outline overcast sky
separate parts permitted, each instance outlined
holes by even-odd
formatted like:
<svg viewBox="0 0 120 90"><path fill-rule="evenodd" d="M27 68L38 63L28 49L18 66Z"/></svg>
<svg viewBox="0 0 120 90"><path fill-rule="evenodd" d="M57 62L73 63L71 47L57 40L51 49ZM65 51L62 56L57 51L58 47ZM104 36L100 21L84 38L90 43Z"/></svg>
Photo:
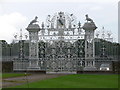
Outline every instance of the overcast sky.
<svg viewBox="0 0 120 90"><path fill-rule="evenodd" d="M12 41L14 37L12 36L16 33L19 33L19 30L22 29L24 34L28 32L25 29L28 25L30 21L34 19L35 16L38 16L39 23L45 22L46 20L47 15L54 15L54 13L61 11L71 13L69 14L73 13L76 17L78 22L79 20L83 26L84 22L85 22L85 14L88 14L90 18L92 18L94 21L97 27L98 27L96 31L102 32L102 28L103 26L105 27L105 31L111 31L113 38L114 36L114 41L117 41L118 35L118 0L1 0L0 3L0 40L7 40L5 41L10 42Z"/></svg>

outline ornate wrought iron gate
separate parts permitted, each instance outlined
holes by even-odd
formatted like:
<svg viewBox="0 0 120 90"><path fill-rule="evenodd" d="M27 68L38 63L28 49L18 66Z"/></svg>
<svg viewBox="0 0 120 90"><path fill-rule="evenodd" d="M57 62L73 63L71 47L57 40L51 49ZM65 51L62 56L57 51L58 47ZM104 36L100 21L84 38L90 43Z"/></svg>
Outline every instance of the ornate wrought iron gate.
<svg viewBox="0 0 120 90"><path fill-rule="evenodd" d="M59 72L64 71L76 71L79 63L78 63L80 59L80 64L81 62L82 63L81 58L82 60L84 57L84 44L81 44L81 42L84 42L84 40L80 40L78 41L73 43L73 44L69 42L62 41L58 41L51 43L53 44L43 42L39 42L39 56L41 64L41 66L45 67L42 69L46 68L47 71ZM82 45L80 47L79 43L80 44ZM81 64L81 65L82 67L83 65Z"/></svg>
<svg viewBox="0 0 120 90"><path fill-rule="evenodd" d="M79 22L77 25L75 15L62 12L58 12L60 13L57 13L51 17L51 15L48 15L46 22L46 24L42 23L41 27L41 29L37 23L36 25L37 19L37 17L32 21L30 23L27 28L27 29L29 32L29 65L25 68L28 70L43 70L56 72L71 71L69 72L75 71L79 69L84 66L88 68L94 66L94 64L89 65L91 61L86 61L85 63L85 59L92 58L90 59L94 60L94 30L97 28L94 23L92 19L89 22L88 17L88 15L86 18L87 22L85 23L83 27L81 27L81 23Z"/></svg>

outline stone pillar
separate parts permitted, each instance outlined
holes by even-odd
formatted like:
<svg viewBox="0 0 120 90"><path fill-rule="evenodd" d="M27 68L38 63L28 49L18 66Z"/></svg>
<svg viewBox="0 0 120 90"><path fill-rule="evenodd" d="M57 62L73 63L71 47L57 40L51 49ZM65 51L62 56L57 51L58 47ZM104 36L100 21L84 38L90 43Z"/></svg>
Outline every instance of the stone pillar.
<svg viewBox="0 0 120 90"><path fill-rule="evenodd" d="M38 42L39 38L38 37L38 33L40 30L40 28L38 24L29 24L27 28L26 28L29 33L29 65L28 70L40 70L40 68L38 64L39 63L38 50L39 50L38 47Z"/></svg>
<svg viewBox="0 0 120 90"><path fill-rule="evenodd" d="M85 66L84 70L88 71L92 71L96 70L95 63L95 51L94 38L94 32L97 27L96 26L93 21L89 22L88 21L84 24L83 28L85 31Z"/></svg>

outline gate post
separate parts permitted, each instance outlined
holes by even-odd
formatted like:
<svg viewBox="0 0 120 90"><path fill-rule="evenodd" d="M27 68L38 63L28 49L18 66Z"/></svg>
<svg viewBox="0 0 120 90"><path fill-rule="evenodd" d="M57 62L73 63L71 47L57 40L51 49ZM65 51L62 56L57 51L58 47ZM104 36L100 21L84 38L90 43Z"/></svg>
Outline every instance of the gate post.
<svg viewBox="0 0 120 90"><path fill-rule="evenodd" d="M95 52L94 37L94 33L95 29L97 29L96 25L95 24L92 19L88 18L88 15L86 15L86 17L87 23L86 21L82 28L85 30L85 66L84 70L87 71L92 71L96 70L95 63Z"/></svg>
<svg viewBox="0 0 120 90"><path fill-rule="evenodd" d="M26 28L29 33L29 67L26 69L31 70L40 70L39 63L38 50L38 42L39 38L38 37L38 33L40 30L40 28L38 24L35 24L36 21L37 23L36 19L37 17L32 21L31 21L27 28Z"/></svg>

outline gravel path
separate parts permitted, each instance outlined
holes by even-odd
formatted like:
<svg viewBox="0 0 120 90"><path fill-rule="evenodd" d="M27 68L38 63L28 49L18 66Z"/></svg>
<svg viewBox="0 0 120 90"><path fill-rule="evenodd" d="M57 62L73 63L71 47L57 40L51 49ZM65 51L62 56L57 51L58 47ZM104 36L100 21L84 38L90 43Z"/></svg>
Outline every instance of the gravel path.
<svg viewBox="0 0 120 90"><path fill-rule="evenodd" d="M42 80L53 78L61 76L63 76L63 74L33 74L29 76L16 77L3 79L2 82L2 86L3 88L10 87L18 85L20 85L24 84L28 82L32 82Z"/></svg>

